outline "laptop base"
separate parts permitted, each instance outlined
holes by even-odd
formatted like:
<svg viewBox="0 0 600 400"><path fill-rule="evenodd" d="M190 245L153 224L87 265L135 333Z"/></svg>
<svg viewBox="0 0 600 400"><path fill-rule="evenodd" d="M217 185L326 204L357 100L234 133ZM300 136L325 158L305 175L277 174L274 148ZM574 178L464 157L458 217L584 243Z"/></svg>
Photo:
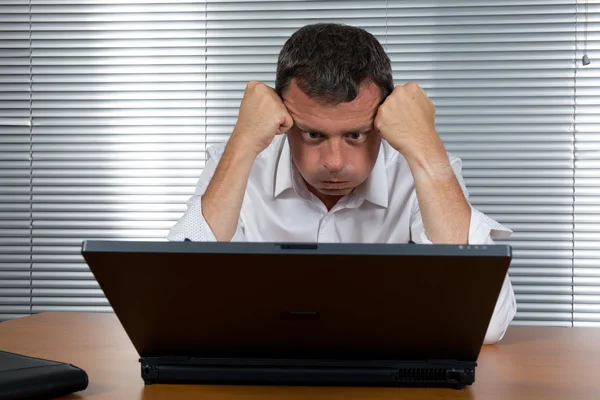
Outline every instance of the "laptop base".
<svg viewBox="0 0 600 400"><path fill-rule="evenodd" d="M441 387L448 387L462 390L465 385L473 385L476 362L468 362L449 360L413 361L342 361L267 359L219 359L176 357L140 357L142 377L147 385L159 383L172 384L229 384L252 385L341 386Z"/></svg>

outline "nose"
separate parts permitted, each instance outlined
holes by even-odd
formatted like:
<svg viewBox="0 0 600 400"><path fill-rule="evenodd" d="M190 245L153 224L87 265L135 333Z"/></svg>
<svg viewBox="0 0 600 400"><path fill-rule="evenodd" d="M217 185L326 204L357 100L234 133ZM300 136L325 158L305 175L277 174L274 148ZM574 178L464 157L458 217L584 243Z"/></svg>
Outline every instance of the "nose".
<svg viewBox="0 0 600 400"><path fill-rule="evenodd" d="M341 140L329 140L328 146L325 146L324 151L322 155L322 162L325 168L326 168L331 172L337 172L344 168L345 164L345 151L343 147L344 145Z"/></svg>

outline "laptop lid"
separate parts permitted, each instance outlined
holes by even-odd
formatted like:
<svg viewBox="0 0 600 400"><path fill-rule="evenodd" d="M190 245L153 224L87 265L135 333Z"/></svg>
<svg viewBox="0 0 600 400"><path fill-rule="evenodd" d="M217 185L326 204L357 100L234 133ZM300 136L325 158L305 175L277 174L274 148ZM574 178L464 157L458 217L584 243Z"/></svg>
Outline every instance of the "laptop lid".
<svg viewBox="0 0 600 400"><path fill-rule="evenodd" d="M511 248L505 245L478 246L387 244L237 243L97 241L83 242L82 254L133 344L141 357L177 356L211 358L250 358L357 360L441 360L475 361L479 354L490 319L511 259Z"/></svg>

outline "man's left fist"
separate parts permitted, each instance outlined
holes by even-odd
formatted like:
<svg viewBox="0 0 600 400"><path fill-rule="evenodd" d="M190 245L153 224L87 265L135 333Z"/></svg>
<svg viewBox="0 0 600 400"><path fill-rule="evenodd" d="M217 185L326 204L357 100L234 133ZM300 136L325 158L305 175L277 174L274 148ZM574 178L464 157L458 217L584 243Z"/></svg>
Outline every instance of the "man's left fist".
<svg viewBox="0 0 600 400"><path fill-rule="evenodd" d="M379 108L374 123L381 137L410 161L414 158L418 160L429 155L441 155L446 156L445 148L435 129L435 107L423 90L415 82L410 82L405 85L398 85Z"/></svg>

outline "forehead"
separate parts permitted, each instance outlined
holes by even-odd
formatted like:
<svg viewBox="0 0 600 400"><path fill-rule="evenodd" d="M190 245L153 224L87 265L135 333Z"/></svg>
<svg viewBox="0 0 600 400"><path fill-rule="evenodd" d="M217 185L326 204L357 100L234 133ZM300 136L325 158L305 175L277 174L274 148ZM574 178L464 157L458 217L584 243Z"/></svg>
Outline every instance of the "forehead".
<svg viewBox="0 0 600 400"><path fill-rule="evenodd" d="M282 96L284 103L297 125L306 126L331 134L342 132L369 125L374 119L381 100L381 92L375 83L369 81L362 84L358 95L353 101L332 105L323 103L306 95L298 86L294 79Z"/></svg>

